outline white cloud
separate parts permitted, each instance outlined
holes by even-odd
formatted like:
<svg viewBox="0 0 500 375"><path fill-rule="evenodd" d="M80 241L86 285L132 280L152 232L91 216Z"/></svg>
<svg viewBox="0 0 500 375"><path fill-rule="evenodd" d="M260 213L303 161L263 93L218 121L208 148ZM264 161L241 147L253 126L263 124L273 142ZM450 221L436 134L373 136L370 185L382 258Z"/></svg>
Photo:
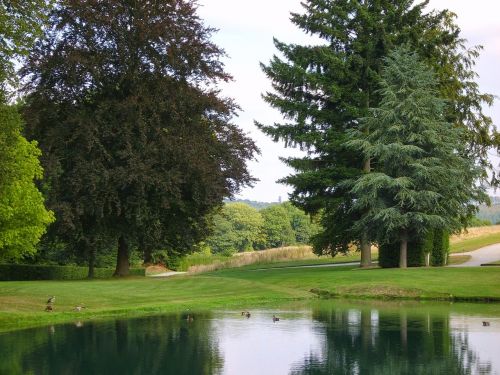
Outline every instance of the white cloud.
<svg viewBox="0 0 500 375"><path fill-rule="evenodd" d="M300 0L200 0L199 15L207 24L220 30L214 37L214 41L226 51L230 58L225 60L227 71L234 76L235 81L223 86L224 94L236 99L244 111L234 121L255 139L262 152L259 162L249 164L253 175L261 180L253 189L246 189L241 193L244 198L266 201L276 201L279 196L285 197L290 188L275 183L276 180L290 174L291 170L282 164L277 157L298 154L297 150L283 148L281 144L274 143L253 126L253 119L269 124L280 120L279 114L262 101L261 94L270 88L270 84L259 67L259 62L267 63L276 51L272 42L273 37L288 42L301 44L317 42L290 22L290 11L301 12ZM479 82L482 90L500 96L500 76L497 72L500 59L500 23L497 18L500 13L500 0L431 0L429 7L439 9L448 8L458 15L457 21L462 30L463 35L472 45L481 44L485 47L477 66L477 70L480 76ZM500 123L500 106L498 102L490 111L496 123Z"/></svg>

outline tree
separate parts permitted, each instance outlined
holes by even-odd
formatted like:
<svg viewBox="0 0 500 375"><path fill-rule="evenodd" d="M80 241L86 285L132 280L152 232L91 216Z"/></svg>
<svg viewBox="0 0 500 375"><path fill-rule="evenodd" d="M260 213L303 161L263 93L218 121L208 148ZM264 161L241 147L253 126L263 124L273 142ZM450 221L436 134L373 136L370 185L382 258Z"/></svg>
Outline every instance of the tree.
<svg viewBox="0 0 500 375"><path fill-rule="evenodd" d="M7 95L7 87L16 85L15 60L20 58L26 56L33 45L37 37L41 35L43 26L48 12L51 8L53 2L49 0L4 0L0 2L0 102L5 102Z"/></svg>
<svg viewBox="0 0 500 375"><path fill-rule="evenodd" d="M196 14L196 3L191 0L162 0L152 3L121 0L70 0L63 3L52 13L44 40L37 44L24 69L28 106L25 112L31 137L38 140L42 149L50 205L58 216L58 233L68 236L88 254L92 254L96 245L111 237L118 245L116 275L127 275L129 248L137 246L157 247L175 253L187 253L208 234L208 214L222 204L223 198L232 196L242 186L253 182L245 164L257 151L255 144L230 122L237 108L231 99L221 97L215 85L232 78L224 71L220 59L224 52L209 40L213 29L204 26Z"/></svg>
<svg viewBox="0 0 500 375"><path fill-rule="evenodd" d="M212 253L232 254L236 252L240 252L254 250L257 245L263 242L263 236L262 229L264 222L261 214L255 208L243 203L226 203L222 209L213 218L213 233L207 238L206 243L210 246Z"/></svg>
<svg viewBox="0 0 500 375"><path fill-rule="evenodd" d="M399 48L389 55L382 73L380 106L371 110L369 116L361 120L360 130L352 132L354 138L348 145L354 149L361 150L365 158L377 161L377 171L361 175L354 183L352 191L356 198L353 209L364 211L365 215L356 222L356 227L367 229L373 238L378 238L380 243L396 241L400 243L400 268L407 268L407 246L409 240L424 238L430 227L452 232L461 229L476 212L475 203L487 199L484 189L476 186L476 181L485 173L466 156L466 149L461 140L462 130L445 120L446 102L439 97L436 79L427 66L420 62L416 54L404 48Z"/></svg>
<svg viewBox="0 0 500 375"><path fill-rule="evenodd" d="M36 245L45 231L48 224L53 221L53 214L45 209L43 197L33 181L42 177L43 172L38 159L40 152L35 142L28 142L21 134L22 123L16 107L0 104L0 261L15 261L27 256L33 255L36 251Z"/></svg>
<svg viewBox="0 0 500 375"><path fill-rule="evenodd" d="M295 235L291 223L291 218L283 205L273 205L259 211L263 218L263 230L265 238L264 248L273 248L286 246L294 244L296 241Z"/></svg>
<svg viewBox="0 0 500 375"><path fill-rule="evenodd" d="M461 142L466 144L467 155L484 166L489 166L487 151L491 146L498 147L498 140L490 119L482 111L482 104L491 104L493 97L479 92L473 69L480 47L467 49L454 20L454 15L448 11L424 13L428 1L417 3L405 0L307 0L303 2L305 14L292 14L292 22L306 32L322 39L324 44L305 46L275 41L276 47L283 57L274 57L269 64L261 67L272 82L274 91L264 94L265 100L284 115L287 122L271 125L258 124L262 130L276 141L284 141L286 146L297 146L307 151L306 157L291 157L284 161L296 172L280 181L292 186L294 190L290 199L309 213L322 212L322 231L313 239L315 252L319 254L345 252L352 241L361 245L362 265L370 266L370 239L366 231L352 231L353 223L366 214L351 209L355 198L346 186L346 181L377 169L370 159L364 159L359 151L346 148L347 130L358 128L358 119L368 115L368 108L379 106L381 98L377 91L383 60L394 47L407 43L424 58L426 64L435 69L438 80L438 91L442 97L451 101L445 119L464 129Z"/></svg>
<svg viewBox="0 0 500 375"><path fill-rule="evenodd" d="M319 227L317 223L300 209L296 207L290 202L286 202L281 205L287 212L291 227L294 233L295 238L295 242L301 244L309 244L311 237L319 231Z"/></svg>

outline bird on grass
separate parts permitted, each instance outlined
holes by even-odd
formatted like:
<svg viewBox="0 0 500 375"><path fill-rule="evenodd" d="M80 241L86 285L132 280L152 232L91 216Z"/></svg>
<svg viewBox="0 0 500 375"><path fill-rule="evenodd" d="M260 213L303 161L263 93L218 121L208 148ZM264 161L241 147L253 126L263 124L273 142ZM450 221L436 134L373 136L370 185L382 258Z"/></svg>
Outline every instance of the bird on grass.
<svg viewBox="0 0 500 375"><path fill-rule="evenodd" d="M276 322L280 320L280 318L275 316L274 314L272 318L273 322Z"/></svg>
<svg viewBox="0 0 500 375"><path fill-rule="evenodd" d="M81 310L86 308L85 306L77 305L79 306L75 306L74 310L80 312Z"/></svg>
<svg viewBox="0 0 500 375"><path fill-rule="evenodd" d="M46 312L52 312L53 310L53 309L52 305L48 304L45 309Z"/></svg>
<svg viewBox="0 0 500 375"><path fill-rule="evenodd" d="M51 296L47 301L48 306L49 305L54 303L55 301L55 296Z"/></svg>

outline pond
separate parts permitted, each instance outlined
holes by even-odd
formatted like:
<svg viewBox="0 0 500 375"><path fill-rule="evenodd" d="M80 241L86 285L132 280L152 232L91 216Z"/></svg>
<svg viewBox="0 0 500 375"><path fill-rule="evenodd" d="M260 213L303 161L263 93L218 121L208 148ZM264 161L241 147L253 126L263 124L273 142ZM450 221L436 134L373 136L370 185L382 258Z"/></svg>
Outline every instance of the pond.
<svg viewBox="0 0 500 375"><path fill-rule="evenodd" d="M250 317L242 316L242 311L223 311L207 313L184 312L180 314L111 321L72 323L0 334L0 374L215 374L255 375L310 374L500 374L500 306L459 304L363 302L326 301L313 304L283 306L274 310L250 310ZM273 321L273 315L279 317L280 321Z"/></svg>

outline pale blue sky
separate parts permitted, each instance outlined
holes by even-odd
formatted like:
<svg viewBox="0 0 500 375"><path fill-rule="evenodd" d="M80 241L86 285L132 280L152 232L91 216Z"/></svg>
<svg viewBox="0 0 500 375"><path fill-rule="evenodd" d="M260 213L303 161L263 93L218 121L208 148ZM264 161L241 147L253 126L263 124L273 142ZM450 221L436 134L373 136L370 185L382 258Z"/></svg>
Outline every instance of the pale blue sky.
<svg viewBox="0 0 500 375"><path fill-rule="evenodd" d="M234 121L255 140L262 152L257 161L249 164L253 175L260 180L254 187L244 189L239 196L240 198L263 201L277 201L280 196L286 201L290 188L274 182L280 178L293 172L280 161L278 157L298 154L298 150L284 148L282 143L274 143L253 125L254 120L264 123L272 123L281 119L279 113L269 107L261 98L261 94L270 88L270 84L259 68L259 62L267 63L276 51L273 45L273 36L285 42L302 43L315 42L289 22L289 11L301 11L300 0L199 0L200 7L199 13L207 25L218 28L219 32L213 36L214 41L227 52L228 57L225 61L227 71L234 76L234 81L223 86L223 94L234 98L243 109ZM482 90L500 96L500 22L498 16L500 12L500 0L431 0L431 8L441 9L447 8L455 12L464 37L468 40L470 45L481 44L485 47L476 69L480 76L479 82ZM488 110L496 124L500 124L500 104L498 100L494 107Z"/></svg>

